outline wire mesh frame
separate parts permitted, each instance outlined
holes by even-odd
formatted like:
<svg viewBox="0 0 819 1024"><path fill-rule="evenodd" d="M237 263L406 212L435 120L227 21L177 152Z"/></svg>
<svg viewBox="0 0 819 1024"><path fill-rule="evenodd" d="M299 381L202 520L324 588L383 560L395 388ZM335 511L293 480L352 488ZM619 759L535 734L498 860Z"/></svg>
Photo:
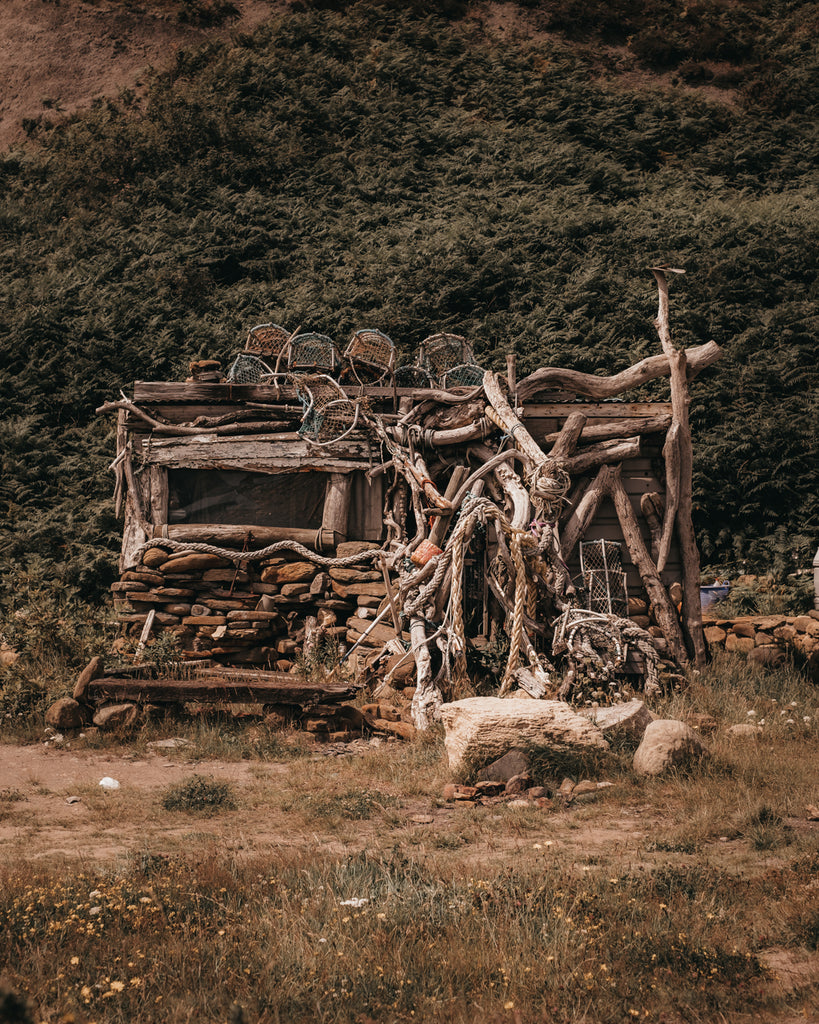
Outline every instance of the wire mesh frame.
<svg viewBox="0 0 819 1024"><path fill-rule="evenodd" d="M291 332L277 324L267 323L254 326L250 330L245 345L244 352L269 357L278 357L288 340Z"/></svg>
<svg viewBox="0 0 819 1024"><path fill-rule="evenodd" d="M293 379L297 393L305 408L298 434L314 444L330 444L340 440L354 429L357 424L359 410L357 402L348 399L337 383L327 375L321 375L299 376Z"/></svg>
<svg viewBox="0 0 819 1024"><path fill-rule="evenodd" d="M394 379L396 387L401 388L416 388L423 389L432 387L433 381L429 373L424 367L406 365L397 367L394 372Z"/></svg>
<svg viewBox="0 0 819 1024"><path fill-rule="evenodd" d="M580 542L580 560L584 586L588 594L588 610L628 617L628 604L626 575L622 567L621 545L617 542L605 540Z"/></svg>
<svg viewBox="0 0 819 1024"><path fill-rule="evenodd" d="M334 342L328 336L317 333L302 333L291 339L285 351L282 352L277 363L277 370L282 360L286 361L286 368L291 371L309 371L328 374L334 374L339 368L339 354Z"/></svg>
<svg viewBox="0 0 819 1024"><path fill-rule="evenodd" d="M475 359L471 347L463 336L442 332L427 337L420 345L419 363L425 368L436 378L440 380L449 371L462 364L475 364Z"/></svg>
<svg viewBox="0 0 819 1024"><path fill-rule="evenodd" d="M360 384L376 384L381 382L393 371L396 357L395 347L391 339L381 331L374 329L361 329L354 333L343 355L348 364L344 371L349 370Z"/></svg>
<svg viewBox="0 0 819 1024"><path fill-rule="evenodd" d="M442 379L442 384L446 389L455 386L468 386L473 387L482 383L484 376L484 372L483 368L473 363L463 363L446 372Z"/></svg>
<svg viewBox="0 0 819 1024"><path fill-rule="evenodd" d="M226 382L233 384L256 384L261 382L263 378L268 378L273 372L266 362L256 355L248 353L240 353L234 360L226 375Z"/></svg>

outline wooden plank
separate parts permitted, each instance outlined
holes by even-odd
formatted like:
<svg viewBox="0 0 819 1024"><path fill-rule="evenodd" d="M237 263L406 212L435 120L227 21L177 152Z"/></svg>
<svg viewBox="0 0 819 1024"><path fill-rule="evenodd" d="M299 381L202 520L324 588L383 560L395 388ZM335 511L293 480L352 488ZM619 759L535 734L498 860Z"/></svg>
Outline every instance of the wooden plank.
<svg viewBox="0 0 819 1024"><path fill-rule="evenodd" d="M169 494L168 473L167 469L160 466L153 465L149 467L150 473L150 500L151 522L155 530L164 527L168 521Z"/></svg>
<svg viewBox="0 0 819 1024"><path fill-rule="evenodd" d="M88 687L88 699L92 701L111 700L152 703L185 702L190 701L254 703L292 703L301 705L340 702L354 697L358 689L354 686L325 686L300 680L290 673L258 672L249 677L245 672L238 678L226 677L222 674L198 675L194 678L180 680L171 678L143 679L104 677L93 680Z"/></svg>
<svg viewBox="0 0 819 1024"><path fill-rule="evenodd" d="M215 407L202 414L217 415L226 410L223 405L234 406L249 402L259 402L272 405L291 404L297 401L294 387L284 386L279 389L266 385L137 381L134 386L134 402L139 405L149 404L153 407L165 403L185 403L191 406L195 404ZM579 402L533 403L524 407L523 418L549 416L565 419L573 412L581 412L590 420L597 418L643 417L671 413L671 404L667 402ZM363 394L376 400L392 401L394 394L399 398L411 398L415 403L441 395L440 390L413 388L366 387ZM342 387L346 394L355 398L362 390L357 387Z"/></svg>
<svg viewBox="0 0 819 1024"><path fill-rule="evenodd" d="M327 482L321 529L325 531L336 533L346 540L348 534L348 525L350 517L350 505L353 475L347 473L331 472Z"/></svg>
<svg viewBox="0 0 819 1024"><path fill-rule="evenodd" d="M210 433L176 438L152 438L150 443L140 442L146 463L173 469L183 468L198 469L237 469L249 472L348 472L368 469L370 448L366 440L347 438L342 444L328 448L314 449L296 435L264 435L251 437L222 437Z"/></svg>
<svg viewBox="0 0 819 1024"><path fill-rule="evenodd" d="M646 418L658 415L671 415L671 402L577 402L577 403L557 404L533 403L524 405L521 418L525 420L548 417L553 417L562 421L575 412L581 412L590 423L605 422L612 419L633 418Z"/></svg>

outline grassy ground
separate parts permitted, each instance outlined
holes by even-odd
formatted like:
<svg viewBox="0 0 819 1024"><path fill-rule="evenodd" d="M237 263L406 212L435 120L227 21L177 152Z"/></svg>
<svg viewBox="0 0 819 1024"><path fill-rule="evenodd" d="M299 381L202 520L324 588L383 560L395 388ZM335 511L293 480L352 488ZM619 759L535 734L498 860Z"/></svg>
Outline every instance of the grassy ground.
<svg viewBox="0 0 819 1024"><path fill-rule="evenodd" d="M815 764L819 694L796 673L749 673L744 663L726 657L654 710L677 717L694 710L714 715L720 730L710 740L714 759L696 771L646 781L634 776L625 749L589 774L616 784L588 802L567 807L445 805L439 794L448 776L440 736L370 749L356 757L328 757L297 734L268 733L259 726L219 729L204 723L174 724L173 733L190 744L161 754L166 774L154 786L127 784L114 793L30 775L1 791L0 959L9 985L36 1008L36 1020L117 1021L446 1021L773 1020L819 1013L819 919L816 878L819 867L819 826L805 821L805 804L819 802L819 776ZM72 742L71 751L48 751L51 759L120 758L120 767L152 763L148 742L170 730L153 725L129 743L114 739ZM55 810L69 792L80 797L84 817L66 825L59 857L49 853ZM754 718L763 724L760 740L729 740L724 727ZM72 857L65 849L89 850L92 838L102 843L99 856ZM537 781L559 782L559 773L545 764ZM121 841L113 854L103 844L114 836Z"/></svg>

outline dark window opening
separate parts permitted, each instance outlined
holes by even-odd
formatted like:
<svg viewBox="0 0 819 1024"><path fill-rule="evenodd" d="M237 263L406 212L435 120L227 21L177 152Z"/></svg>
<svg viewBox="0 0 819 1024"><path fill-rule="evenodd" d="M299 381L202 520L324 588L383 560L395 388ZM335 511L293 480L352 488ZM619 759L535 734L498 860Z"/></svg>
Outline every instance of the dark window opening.
<svg viewBox="0 0 819 1024"><path fill-rule="evenodd" d="M269 474L224 470L171 470L169 474L169 501L168 520L170 524L192 523L284 527L317 529L321 526L327 478L326 474L314 472Z"/></svg>

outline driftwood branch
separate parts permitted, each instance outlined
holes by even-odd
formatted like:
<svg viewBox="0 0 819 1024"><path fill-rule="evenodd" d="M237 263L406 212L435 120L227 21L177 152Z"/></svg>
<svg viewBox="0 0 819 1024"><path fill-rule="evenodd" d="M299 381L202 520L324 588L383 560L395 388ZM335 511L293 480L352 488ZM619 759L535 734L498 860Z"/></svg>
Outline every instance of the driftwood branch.
<svg viewBox="0 0 819 1024"><path fill-rule="evenodd" d="M664 354L649 357L615 375L604 377L556 367L542 367L519 382L517 388L517 400L523 402L539 392L557 386L596 400L611 398L656 378L671 375L668 357ZM709 342L704 345L694 347L686 352L688 380L720 358L722 350L715 342Z"/></svg>
<svg viewBox="0 0 819 1024"><path fill-rule="evenodd" d="M682 666L688 664L688 656L676 612L644 543L637 519L621 478L621 471L619 467L605 467L601 472L604 476L603 482L612 499L631 560L638 570L654 611L655 616L676 662Z"/></svg>
<svg viewBox="0 0 819 1024"><path fill-rule="evenodd" d="M640 437L635 437L618 440L603 441L598 444L589 446L570 458L565 459L562 464L565 471L572 475L580 474L596 468L603 464L612 464L636 457L640 454Z"/></svg>
<svg viewBox="0 0 819 1024"><path fill-rule="evenodd" d="M673 421L679 425L679 494L676 518L683 565L683 621L696 666L703 667L706 659L699 591L699 557L692 521L692 479L693 459L689 417L690 397L688 387L690 368L688 356L685 350L677 350L672 343L669 326L667 268L657 267L651 269L658 286L658 312L655 324L670 370L672 410Z"/></svg>

